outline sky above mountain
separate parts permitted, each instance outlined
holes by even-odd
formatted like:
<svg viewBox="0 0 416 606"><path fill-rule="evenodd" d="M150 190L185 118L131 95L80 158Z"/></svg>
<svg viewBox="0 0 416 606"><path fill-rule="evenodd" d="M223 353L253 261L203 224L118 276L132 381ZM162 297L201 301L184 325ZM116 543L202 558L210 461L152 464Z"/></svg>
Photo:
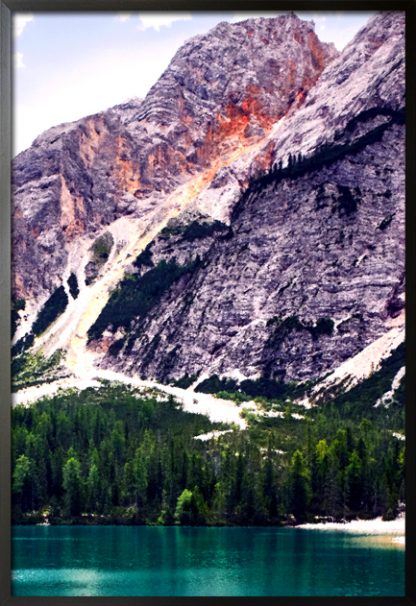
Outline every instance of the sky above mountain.
<svg viewBox="0 0 416 606"><path fill-rule="evenodd" d="M108 108L132 97L144 97L166 68L178 48L190 37L206 32L221 21L237 22L250 17L272 17L281 13L206 13L155 13L86 13L62 14L56 13L16 14L14 18L14 153L18 153L29 146L37 135L51 126L76 119ZM367 12L346 13L342 12L298 13L300 18L314 21L317 34L321 40L334 43L340 51L367 21L371 14Z"/></svg>

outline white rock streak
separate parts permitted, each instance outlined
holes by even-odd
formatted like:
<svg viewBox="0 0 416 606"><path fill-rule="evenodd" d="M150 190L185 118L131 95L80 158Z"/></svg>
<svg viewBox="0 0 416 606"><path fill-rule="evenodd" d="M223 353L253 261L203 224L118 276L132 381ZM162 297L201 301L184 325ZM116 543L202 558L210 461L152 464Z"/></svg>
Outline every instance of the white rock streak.
<svg viewBox="0 0 416 606"><path fill-rule="evenodd" d="M388 357L404 340L405 336L405 331L404 326L398 326L393 328L366 347L354 357L348 359L321 381L313 388L310 396L304 403L318 402L324 396L326 392L342 387L343 392L347 392L361 381L369 377L380 368L382 361Z"/></svg>
<svg viewBox="0 0 416 606"><path fill-rule="evenodd" d="M213 440L211 439L216 439L221 436L226 434L232 432L232 430L222 430L224 431L217 430L213 430L213 431L203 434L198 435L194 437L195 440L206 441Z"/></svg>
<svg viewBox="0 0 416 606"><path fill-rule="evenodd" d="M382 397L377 400L375 407L383 406L388 407L392 402L394 398L395 393L399 387L401 382L405 375L405 367L401 367L394 377L391 385L391 389L386 392Z"/></svg>
<svg viewBox="0 0 416 606"><path fill-rule="evenodd" d="M194 392L190 389L186 390L169 385L165 385L149 380L142 380L109 370L96 369L92 371L89 377L80 378L72 377L45 384L24 389L12 395L12 401L13 407L20 404L29 405L44 397L49 397L57 394L60 390L73 389L85 389L89 387L97 388L101 385L99 381L104 380L122 383L143 390L151 390L175 397L181 404L184 411L207 416L211 421L228 423L237 425L240 429L245 429L247 423L240 415L241 411L233 401L219 399L209 394Z"/></svg>

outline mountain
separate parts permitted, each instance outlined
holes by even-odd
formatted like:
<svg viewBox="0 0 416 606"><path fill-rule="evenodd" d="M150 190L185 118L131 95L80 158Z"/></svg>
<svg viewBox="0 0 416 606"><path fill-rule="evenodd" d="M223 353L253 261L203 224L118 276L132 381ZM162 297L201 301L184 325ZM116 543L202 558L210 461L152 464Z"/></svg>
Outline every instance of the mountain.
<svg viewBox="0 0 416 606"><path fill-rule="evenodd" d="M375 342L367 377L404 338L404 21L399 12L378 14L339 55L333 46L319 42L312 25L291 14L272 19L251 19L234 25L224 23L185 44L144 100L135 99L100 114L43 133L14 163L14 295L18 311L15 354L30 346L48 356L63 349L67 368L80 376L99 367L158 380L196 382L216 375L291 383L321 381ZM340 381L356 372L351 362Z"/></svg>

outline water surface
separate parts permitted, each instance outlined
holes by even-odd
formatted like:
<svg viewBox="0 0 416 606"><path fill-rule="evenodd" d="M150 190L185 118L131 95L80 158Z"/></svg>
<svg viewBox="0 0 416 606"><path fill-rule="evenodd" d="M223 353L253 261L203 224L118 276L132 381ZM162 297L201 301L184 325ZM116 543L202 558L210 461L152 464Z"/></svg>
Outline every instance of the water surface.
<svg viewBox="0 0 416 606"><path fill-rule="evenodd" d="M30 596L222 596L334 596L339 595L362 596L404 596L404 550L385 543L373 543L347 533L283 528L209 528L92 526L16 526L13 532L13 595Z"/></svg>

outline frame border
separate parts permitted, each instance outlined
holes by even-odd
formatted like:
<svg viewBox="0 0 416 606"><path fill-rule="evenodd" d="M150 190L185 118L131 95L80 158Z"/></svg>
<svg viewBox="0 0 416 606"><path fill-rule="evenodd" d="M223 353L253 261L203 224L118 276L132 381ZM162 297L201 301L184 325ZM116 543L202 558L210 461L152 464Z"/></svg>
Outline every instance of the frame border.
<svg viewBox="0 0 416 606"><path fill-rule="evenodd" d="M414 321L414 311L416 303L416 210L414 201L416 197L415 136L416 85L413 73L416 66L416 0L225 0L196 0L175 0L0 0L0 266L0 581L0 606L60 606L73 604L77 606L181 606L194 604L201 606L225 605L268 606L286 604L290 606L337 606L396 606L403 605L416 606L416 503L416 403L414 395L416 391L416 329ZM100 12L136 10L145 11L178 11L277 10L332 11L336 10L357 11L390 10L406 12L406 277L407 281L406 306L406 510L405 597L243 597L232 596L222 597L143 597L15 597L11 595L11 382L10 336L11 262L11 167L13 99L12 90L12 16L14 12Z"/></svg>

